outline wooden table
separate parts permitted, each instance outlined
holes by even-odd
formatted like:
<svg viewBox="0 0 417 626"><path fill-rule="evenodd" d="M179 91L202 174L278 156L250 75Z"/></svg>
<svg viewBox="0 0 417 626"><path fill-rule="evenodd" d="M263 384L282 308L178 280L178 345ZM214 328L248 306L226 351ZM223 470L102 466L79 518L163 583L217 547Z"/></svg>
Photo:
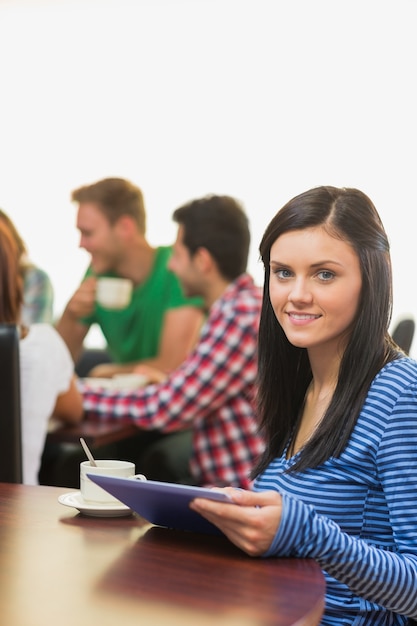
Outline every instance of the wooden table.
<svg viewBox="0 0 417 626"><path fill-rule="evenodd" d="M65 425L56 420L51 419L49 425L47 437L47 443L57 444L64 443L72 443L80 445L80 437L83 437L90 447L97 447L113 443L137 434L140 432L134 424L121 423L117 420L105 422L101 421L85 420L74 426Z"/></svg>
<svg viewBox="0 0 417 626"><path fill-rule="evenodd" d="M102 518L84 517L75 510L62 506L56 498L66 490L52 487L0 484L0 602L2 623L12 626L60 625L65 626L256 626L303 626L319 624L323 609L325 585L321 570L314 561L297 559L256 559L246 556L221 536L199 535L153 527L135 515L122 518Z"/></svg>

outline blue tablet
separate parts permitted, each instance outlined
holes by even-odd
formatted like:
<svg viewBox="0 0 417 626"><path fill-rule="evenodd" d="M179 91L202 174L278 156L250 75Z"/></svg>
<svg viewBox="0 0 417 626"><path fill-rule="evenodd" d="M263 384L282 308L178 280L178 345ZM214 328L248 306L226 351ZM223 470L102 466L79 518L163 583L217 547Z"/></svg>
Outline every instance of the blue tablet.
<svg viewBox="0 0 417 626"><path fill-rule="evenodd" d="M220 530L200 515L189 508L190 501L198 497L206 498L222 502L233 503L231 499L224 493L208 488L156 481L88 474L89 478L148 521L158 526L195 532L212 533L222 534Z"/></svg>

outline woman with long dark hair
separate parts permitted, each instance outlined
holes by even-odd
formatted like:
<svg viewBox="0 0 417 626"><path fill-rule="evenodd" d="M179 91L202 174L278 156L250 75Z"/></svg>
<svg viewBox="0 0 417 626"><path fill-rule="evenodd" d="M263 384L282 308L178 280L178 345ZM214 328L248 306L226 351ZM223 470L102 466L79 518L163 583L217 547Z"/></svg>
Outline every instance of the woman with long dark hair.
<svg viewBox="0 0 417 626"><path fill-rule="evenodd" d="M265 270L265 285L259 335L259 381L258 404L260 424L268 445L254 472L254 491L226 489L238 507L197 499L191 506L219 527L237 545L251 555L315 558L323 569L327 584L326 607L322 625L404 625L417 615L417 363L402 352L388 334L392 307L392 277L388 238L372 201L360 190L320 186L290 200L269 223L259 247Z"/></svg>

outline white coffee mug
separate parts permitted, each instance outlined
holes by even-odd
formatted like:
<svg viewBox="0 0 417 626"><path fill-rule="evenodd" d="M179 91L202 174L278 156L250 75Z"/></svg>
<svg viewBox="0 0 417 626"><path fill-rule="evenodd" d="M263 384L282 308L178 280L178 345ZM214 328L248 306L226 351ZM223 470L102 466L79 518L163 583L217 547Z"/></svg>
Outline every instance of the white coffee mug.
<svg viewBox="0 0 417 626"><path fill-rule="evenodd" d="M96 460L96 466L91 465L90 461L87 460L80 463L80 489L83 500L87 503L93 503L102 505L120 503L120 501L91 480L86 474L96 475L95 474L107 475L126 478L135 476L135 467L134 463L128 461L114 460Z"/></svg>
<svg viewBox="0 0 417 626"><path fill-rule="evenodd" d="M132 281L128 279L105 277L101 277L97 279L96 296L96 300L102 307L112 309L122 309L128 306L130 302L133 286Z"/></svg>

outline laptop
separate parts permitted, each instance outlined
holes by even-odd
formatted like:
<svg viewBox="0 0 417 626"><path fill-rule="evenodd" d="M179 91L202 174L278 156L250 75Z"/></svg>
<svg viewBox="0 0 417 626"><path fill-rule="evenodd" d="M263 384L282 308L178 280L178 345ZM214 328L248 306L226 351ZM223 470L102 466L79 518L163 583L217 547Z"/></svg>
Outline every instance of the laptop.
<svg viewBox="0 0 417 626"><path fill-rule="evenodd" d="M163 527L194 532L214 534L222 534L220 530L210 522L189 508L189 503L195 498L200 497L233 504L232 500L224 493L208 488L191 486L187 485L140 479L88 474L89 478L152 524Z"/></svg>

